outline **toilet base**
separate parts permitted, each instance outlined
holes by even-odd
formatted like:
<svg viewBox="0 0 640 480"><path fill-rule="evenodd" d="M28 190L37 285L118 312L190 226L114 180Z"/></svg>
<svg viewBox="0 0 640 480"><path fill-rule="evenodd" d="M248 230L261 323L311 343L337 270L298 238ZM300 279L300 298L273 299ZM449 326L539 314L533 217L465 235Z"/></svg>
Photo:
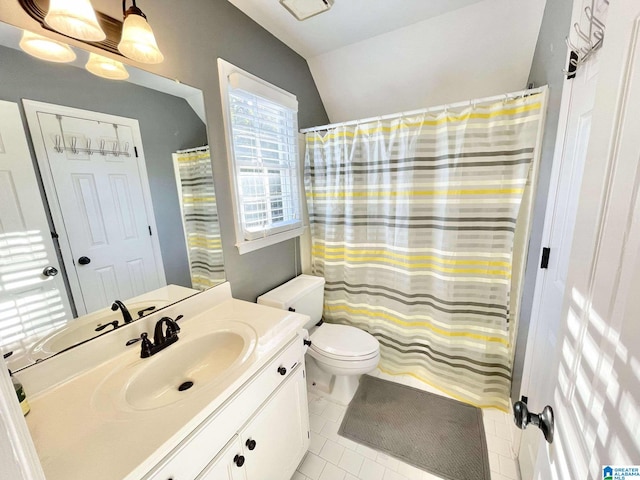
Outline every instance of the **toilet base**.
<svg viewBox="0 0 640 480"><path fill-rule="evenodd" d="M333 402L342 405L347 406L354 396L358 388L361 375L332 375L320 369L315 360L310 355L306 355L305 358L308 390Z"/></svg>

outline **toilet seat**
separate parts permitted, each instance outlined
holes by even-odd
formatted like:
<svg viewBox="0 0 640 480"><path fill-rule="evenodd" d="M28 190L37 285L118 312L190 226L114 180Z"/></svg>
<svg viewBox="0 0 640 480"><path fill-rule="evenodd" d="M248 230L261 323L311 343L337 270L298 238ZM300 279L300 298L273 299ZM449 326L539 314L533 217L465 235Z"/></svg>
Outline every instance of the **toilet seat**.
<svg viewBox="0 0 640 480"><path fill-rule="evenodd" d="M346 356L334 355L318 349L311 348L312 352L316 357L320 356L323 358L335 360L340 361L350 361L354 362L361 361L365 361L379 356L379 351L377 350L367 355L363 356Z"/></svg>
<svg viewBox="0 0 640 480"><path fill-rule="evenodd" d="M317 355L330 359L345 361L365 361L379 356L379 343L377 339L370 334L353 326L331 324L323 323L311 336L311 345L310 349Z"/></svg>

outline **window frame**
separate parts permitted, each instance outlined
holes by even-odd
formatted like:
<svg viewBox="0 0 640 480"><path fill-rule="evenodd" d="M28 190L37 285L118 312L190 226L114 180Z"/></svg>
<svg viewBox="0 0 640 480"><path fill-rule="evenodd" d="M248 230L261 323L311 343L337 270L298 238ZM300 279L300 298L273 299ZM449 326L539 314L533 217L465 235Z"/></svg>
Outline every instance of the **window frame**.
<svg viewBox="0 0 640 480"><path fill-rule="evenodd" d="M248 232L243 223L242 208L240 197L239 179L235 157L234 140L232 128L229 95L232 89L231 82L243 84L250 88L240 88L268 101L293 110L297 118L297 98L292 94L278 87L273 85L250 73L245 71L222 59L217 58L225 135L234 220L236 244L240 255L301 236L305 230L303 211L303 182L298 139L297 122L296 117L296 141L293 146L294 153L297 194L293 200L299 219L274 228L266 233L254 232Z"/></svg>

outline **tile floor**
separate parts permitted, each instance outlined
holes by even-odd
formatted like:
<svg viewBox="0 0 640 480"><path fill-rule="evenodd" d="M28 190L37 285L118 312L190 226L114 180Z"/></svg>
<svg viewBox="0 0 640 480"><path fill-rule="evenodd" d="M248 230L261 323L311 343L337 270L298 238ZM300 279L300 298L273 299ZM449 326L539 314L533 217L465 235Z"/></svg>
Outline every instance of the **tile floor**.
<svg viewBox="0 0 640 480"><path fill-rule="evenodd" d="M437 480L441 478L427 473L380 452L337 435L337 431L347 408L336 404L309 392L309 406L311 437L309 450L291 480ZM508 415L494 409L484 409L483 414L492 480L519 480L519 473L512 447L512 428L515 428ZM446 395L430 386L409 376L392 376L376 371L373 375L439 394Z"/></svg>

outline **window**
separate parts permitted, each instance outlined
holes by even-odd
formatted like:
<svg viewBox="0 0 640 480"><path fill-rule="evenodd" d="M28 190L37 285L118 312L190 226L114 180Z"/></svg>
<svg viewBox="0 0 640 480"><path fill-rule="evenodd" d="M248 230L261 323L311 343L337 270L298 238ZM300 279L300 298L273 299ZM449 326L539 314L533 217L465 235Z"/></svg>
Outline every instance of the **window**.
<svg viewBox="0 0 640 480"><path fill-rule="evenodd" d="M229 158L229 166L234 192L234 209L236 217L236 244L241 254L303 234L301 207L298 146L297 105L296 97L218 58Z"/></svg>

